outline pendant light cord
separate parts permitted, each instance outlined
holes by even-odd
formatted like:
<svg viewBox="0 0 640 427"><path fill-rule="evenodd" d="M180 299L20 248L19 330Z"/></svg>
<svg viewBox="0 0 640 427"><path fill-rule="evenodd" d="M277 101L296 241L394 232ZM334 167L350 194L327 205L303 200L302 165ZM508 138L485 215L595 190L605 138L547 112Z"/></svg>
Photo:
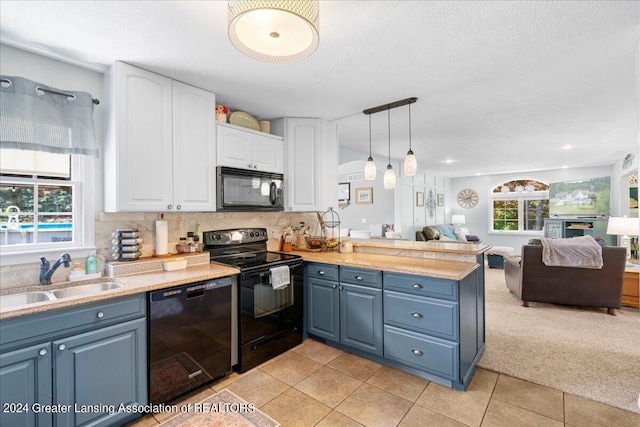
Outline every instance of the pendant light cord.
<svg viewBox="0 0 640 427"><path fill-rule="evenodd" d="M369 115L369 150L369 158L372 159L372 154L371 156L372 148L371 131L371 115Z"/></svg>
<svg viewBox="0 0 640 427"><path fill-rule="evenodd" d="M391 165L390 160L390 108L387 108L388 114L388 138L389 142L388 146L389 152L389 163L387 164Z"/></svg>
<svg viewBox="0 0 640 427"><path fill-rule="evenodd" d="M410 146L409 150L411 153L412 149L411 132L411 103L408 104L409 110L409 138Z"/></svg>

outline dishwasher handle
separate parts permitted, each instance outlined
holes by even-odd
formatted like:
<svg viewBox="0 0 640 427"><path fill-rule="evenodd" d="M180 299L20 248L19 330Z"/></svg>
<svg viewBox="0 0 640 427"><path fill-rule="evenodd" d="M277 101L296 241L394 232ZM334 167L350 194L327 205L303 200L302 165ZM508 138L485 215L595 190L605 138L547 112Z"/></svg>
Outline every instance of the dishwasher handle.
<svg viewBox="0 0 640 427"><path fill-rule="evenodd" d="M197 298L203 296L205 292L227 286L232 286L233 280L231 276L206 281L196 282L176 287L158 290L159 291L150 292L150 300L153 302L179 297L186 297L188 299Z"/></svg>

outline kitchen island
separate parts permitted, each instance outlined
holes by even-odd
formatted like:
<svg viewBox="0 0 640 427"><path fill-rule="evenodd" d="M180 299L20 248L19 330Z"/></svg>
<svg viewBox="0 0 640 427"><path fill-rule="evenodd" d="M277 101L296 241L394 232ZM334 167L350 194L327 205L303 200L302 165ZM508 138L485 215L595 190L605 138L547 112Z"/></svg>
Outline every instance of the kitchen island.
<svg viewBox="0 0 640 427"><path fill-rule="evenodd" d="M305 260L305 332L308 336L344 350L393 367L452 388L465 390L470 383L485 345L484 272L483 255L491 246L453 243L354 241L354 253L324 252L295 252Z"/></svg>

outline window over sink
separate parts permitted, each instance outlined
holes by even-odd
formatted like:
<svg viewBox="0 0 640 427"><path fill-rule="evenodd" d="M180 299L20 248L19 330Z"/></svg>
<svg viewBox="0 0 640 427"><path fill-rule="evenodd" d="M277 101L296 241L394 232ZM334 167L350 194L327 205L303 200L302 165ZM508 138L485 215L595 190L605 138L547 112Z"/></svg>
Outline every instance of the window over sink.
<svg viewBox="0 0 640 427"><path fill-rule="evenodd" d="M93 190L94 176L94 158L87 156L49 153L40 151L0 149L0 246L3 256L2 265L26 262L37 262L37 256L44 252L77 249L83 251L80 256L84 257L89 246L94 244L95 212Z"/></svg>

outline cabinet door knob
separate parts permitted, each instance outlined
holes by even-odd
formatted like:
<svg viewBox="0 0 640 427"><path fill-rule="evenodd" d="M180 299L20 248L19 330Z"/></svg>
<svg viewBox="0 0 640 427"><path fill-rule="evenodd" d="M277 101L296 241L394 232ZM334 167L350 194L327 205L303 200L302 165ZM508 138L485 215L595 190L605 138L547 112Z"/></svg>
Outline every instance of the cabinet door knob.
<svg viewBox="0 0 640 427"><path fill-rule="evenodd" d="M253 168L253 164L249 164L248 166L249 168Z"/></svg>
<svg viewBox="0 0 640 427"><path fill-rule="evenodd" d="M332 286L333 289L336 289L337 287L336 283L335 285L334 283Z"/></svg>
<svg viewBox="0 0 640 427"><path fill-rule="evenodd" d="M254 169L258 169L258 165L254 165Z"/></svg>
<svg viewBox="0 0 640 427"><path fill-rule="evenodd" d="M411 315L415 318L423 318L423 315L421 313L417 312L412 312Z"/></svg>
<svg viewBox="0 0 640 427"><path fill-rule="evenodd" d="M178 210L182 209L181 208L181 205L177 205L176 208Z"/></svg>
<svg viewBox="0 0 640 427"><path fill-rule="evenodd" d="M104 313L100 311L97 313L97 317L99 318L103 318L104 317Z"/></svg>
<svg viewBox="0 0 640 427"><path fill-rule="evenodd" d="M167 207L168 210L172 210L173 209L173 205L171 204L170 203Z"/></svg>
<svg viewBox="0 0 640 427"><path fill-rule="evenodd" d="M414 283L412 286L413 288L418 289L422 289L423 287L422 285L418 283Z"/></svg>
<svg viewBox="0 0 640 427"><path fill-rule="evenodd" d="M363 279L363 277L361 276L356 276L355 279L359 281L362 281Z"/></svg>
<svg viewBox="0 0 640 427"><path fill-rule="evenodd" d="M339 290L343 290L344 289L343 286L339 286Z"/></svg>
<svg viewBox="0 0 640 427"><path fill-rule="evenodd" d="M61 351L65 350L66 346L64 344L60 344L58 348L59 351Z"/></svg>
<svg viewBox="0 0 640 427"><path fill-rule="evenodd" d="M325 275L325 272L323 270L319 270L318 273L318 275Z"/></svg>
<svg viewBox="0 0 640 427"><path fill-rule="evenodd" d="M45 348L41 349L40 349L38 353L39 353L40 356L43 356L47 354L48 353L47 349L43 349Z"/></svg>

